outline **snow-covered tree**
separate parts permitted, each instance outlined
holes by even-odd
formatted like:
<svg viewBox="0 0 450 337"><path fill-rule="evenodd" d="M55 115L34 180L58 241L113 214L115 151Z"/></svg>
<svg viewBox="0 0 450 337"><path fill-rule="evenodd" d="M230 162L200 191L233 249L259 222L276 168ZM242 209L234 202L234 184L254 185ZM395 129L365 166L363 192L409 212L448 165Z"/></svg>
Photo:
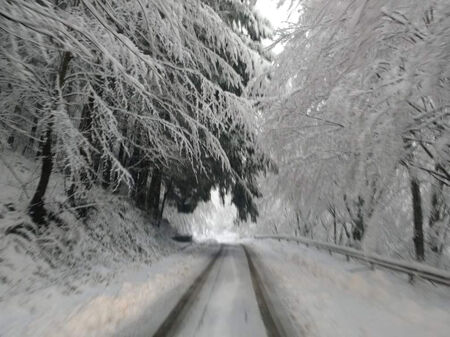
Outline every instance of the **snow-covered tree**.
<svg viewBox="0 0 450 337"><path fill-rule="evenodd" d="M237 206L239 219L245 219L249 217L254 220L258 214L254 198L261 196L256 183L256 176L268 169L271 164L268 158L256 144L256 138L255 133L233 117L228 117L224 129L217 129L212 125L216 135L230 163L231 173L226 170L217 159L205 153L202 158L203 168L200 173L188 163L172 170L164 170L164 184L167 188L169 200L175 203L181 212L192 212L199 201L207 201L210 197L210 189L218 188L222 197L231 192L233 203ZM222 21L242 42L243 51L235 58L229 50L216 42L206 39L204 27L199 27L196 31L198 38L223 58L232 69L238 73L242 81L242 87L230 86L223 78L223 73L219 68L212 78L222 89L238 96L244 96L245 87L249 81L262 71L262 66L267 60L261 45L261 39L269 36L270 30L268 23L257 15L253 10L253 4L247 1L240 0L232 1L202 1L212 8ZM252 107L248 112L251 120L257 115ZM250 59L242 56L251 55Z"/></svg>
<svg viewBox="0 0 450 337"><path fill-rule="evenodd" d="M310 215L320 229L325 222L327 231L337 225L351 243L358 245L363 240L371 224L386 220L386 203L395 202L394 211L387 220L394 223L406 213L406 218L413 223L413 238L417 259L424 259L424 218L428 213L425 203L431 189L441 197L432 197L434 207L442 209L439 218L448 223L448 215L444 215L449 201L444 195L448 194L450 159L448 82L450 53L448 43L450 36L449 5L447 1L394 1L380 0L334 1L311 0L298 2L301 15L298 24L285 32L286 49L276 61L266 93L265 104L265 137L269 150L279 161L280 175L272 178L273 190L293 214ZM410 195L404 193L404 188L409 185ZM442 238L446 230L438 229Z"/></svg>
<svg viewBox="0 0 450 337"><path fill-rule="evenodd" d="M34 221L43 224L47 221L44 199L53 165L67 175L69 199L75 202L74 195L78 195L98 180L116 187L122 182L131 187L147 188L147 177L142 170L144 164L158 169L179 163L190 166L196 174L204 170L204 157L213 158L225 173L232 174L230 161L219 138L220 133L237 125L243 133L252 133L252 104L234 91L243 91L244 85L242 75L232 66L238 62L250 66L255 58L242 38L226 25L212 8L198 1L134 0L108 1L87 0L39 1L33 2L19 0L3 2L0 8L1 43L0 61L2 70L0 76L1 131L9 140L20 134L25 145L38 144L38 153L42 159L42 171L36 192L30 204L30 214Z"/></svg>

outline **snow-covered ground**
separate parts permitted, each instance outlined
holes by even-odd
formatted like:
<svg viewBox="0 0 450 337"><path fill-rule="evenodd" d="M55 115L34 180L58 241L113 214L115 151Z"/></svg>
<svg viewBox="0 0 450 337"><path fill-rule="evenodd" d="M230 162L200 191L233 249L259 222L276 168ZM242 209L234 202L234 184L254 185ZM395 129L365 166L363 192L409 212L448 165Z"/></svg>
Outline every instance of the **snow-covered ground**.
<svg viewBox="0 0 450 337"><path fill-rule="evenodd" d="M61 175L56 172L52 176L46 199L47 208L60 219L59 223L51 222L48 229L36 236L34 232L36 228L26 214L26 209L39 175L39 164L16 153L5 150L0 155L0 336L79 336L100 335L114 330L121 322L132 318L160 292L173 286L178 279L197 274L196 266L200 266L204 259L195 250L191 251L187 248L185 252L161 261L164 257L178 252L186 244L177 244L169 238L174 232L166 222L162 229L155 228L146 214L135 207L123 196L109 193L101 188L94 188L88 196L94 206L87 220L78 219L75 213L65 206L67 198L64 192L64 182ZM11 228L20 228L12 234Z"/></svg>
<svg viewBox="0 0 450 337"><path fill-rule="evenodd" d="M418 281L413 285L409 284L405 276L380 270L372 271L367 267L356 262L346 262L345 258L291 243L264 240L244 242L251 250L256 258L262 277L271 288L272 296L277 296L297 328L306 337L414 336L446 337L450 328L450 293L446 287L436 287L425 282ZM124 265L107 283L86 284L64 294L61 284L3 298L0 308L0 336L66 336L70 337L109 336L146 336L155 331L191 284L217 252L218 244L197 244L179 248L179 252L163 258L151 265L137 264ZM240 247L228 246L211 271L206 282L187 317L186 329L190 331L189 335L222 336L222 332L236 332L231 334L258 335L253 328L262 330L245 257ZM249 324L255 319L258 324Z"/></svg>
<svg viewBox="0 0 450 337"><path fill-rule="evenodd" d="M438 287L419 281L412 285L408 283L406 276L378 270L372 271L367 267L357 262L346 262L344 257L330 256L325 252L293 243L279 242L272 240L265 240L250 243L260 262L264 267L266 276L270 278L278 295L291 313L297 325L301 327L306 337L367 337L371 336L398 337L404 336L413 337L431 336L436 337L448 337L450 329L450 290L445 287Z"/></svg>
<svg viewBox="0 0 450 337"><path fill-rule="evenodd" d="M73 293L62 294L58 285L28 294L17 295L1 303L0 310L0 336L11 336L55 337L64 336L71 337L108 336L117 335L118 331L135 322L146 312L145 323L155 319L157 325L162 321L160 316L166 314L210 259L211 255L217 251L217 247L192 246L185 249L181 252L162 259L151 266L137 265L126 266L106 285L86 286ZM149 307L154 310L148 314Z"/></svg>

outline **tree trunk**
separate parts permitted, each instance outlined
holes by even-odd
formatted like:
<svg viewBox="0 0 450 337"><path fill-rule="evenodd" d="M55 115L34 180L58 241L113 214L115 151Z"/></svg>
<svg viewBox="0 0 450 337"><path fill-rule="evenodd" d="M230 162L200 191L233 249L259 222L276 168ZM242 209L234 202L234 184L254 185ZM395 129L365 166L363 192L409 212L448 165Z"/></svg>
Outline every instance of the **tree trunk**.
<svg viewBox="0 0 450 337"><path fill-rule="evenodd" d="M445 209L446 205L443 199L443 182L439 181L432 185L431 208L429 222L430 231L429 236L430 247L433 252L439 253L441 246L440 241L440 236L442 229L442 222L445 216Z"/></svg>
<svg viewBox="0 0 450 337"><path fill-rule="evenodd" d="M161 206L161 209L159 215L158 222L162 219L165 206L168 195L170 193L172 184L172 181L170 181L168 185L164 194Z"/></svg>
<svg viewBox="0 0 450 337"><path fill-rule="evenodd" d="M54 122L53 117L51 114L47 125L46 136L42 146L42 163L40 179L34 195L30 202L28 212L33 221L41 225L45 224L46 211L44 205L44 198L48 185L53 166L52 142L53 134L53 126ZM67 73L70 60L71 60L71 52L64 52L62 56L61 65L58 73L59 79L58 85L61 91L64 84L65 77Z"/></svg>
<svg viewBox="0 0 450 337"><path fill-rule="evenodd" d="M150 213L154 219L158 219L159 213L159 208L160 194L162 178L161 171L158 169L154 169L148 193L148 208Z"/></svg>
<svg viewBox="0 0 450 337"><path fill-rule="evenodd" d="M44 206L44 202L43 198L46 192L48 185L53 165L52 142L52 132L53 122L50 120L47 126L46 137L42 147L42 163L40 179L37 188L33 197L30 203L28 212L31 217L35 223L41 224L45 224L45 220L46 212Z"/></svg>
<svg viewBox="0 0 450 337"><path fill-rule="evenodd" d="M358 199L356 203L357 211L357 213L354 218L353 221L355 225L352 231L352 236L354 241L361 242L364 236L365 232L364 210L364 199L360 196L358 196Z"/></svg>
<svg viewBox="0 0 450 337"><path fill-rule="evenodd" d="M413 217L414 229L414 233L413 240L415 248L416 258L418 261L422 261L425 259L424 244L423 223L423 219L422 204L420 190L420 184L418 180L415 176L410 173L410 184L412 196Z"/></svg>
<svg viewBox="0 0 450 337"><path fill-rule="evenodd" d="M108 158L107 158L103 161L102 176L102 186L105 190L106 189L110 186L111 182L111 177L112 163L110 159Z"/></svg>

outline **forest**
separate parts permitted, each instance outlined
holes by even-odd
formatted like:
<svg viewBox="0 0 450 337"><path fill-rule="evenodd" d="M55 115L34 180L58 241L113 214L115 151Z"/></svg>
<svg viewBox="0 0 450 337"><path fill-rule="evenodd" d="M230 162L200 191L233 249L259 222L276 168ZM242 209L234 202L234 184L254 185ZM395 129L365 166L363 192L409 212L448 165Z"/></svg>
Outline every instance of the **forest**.
<svg viewBox="0 0 450 337"><path fill-rule="evenodd" d="M450 19L450 0L0 0L0 337L258 336L373 337L447 337L450 330Z"/></svg>
<svg viewBox="0 0 450 337"><path fill-rule="evenodd" d="M65 1L6 1L1 8L1 122L2 145L41 162L41 173L35 190L30 197L27 212L33 222L44 228L52 216L52 211L44 201L52 172L63 174L66 199L60 207L75 209L79 217L87 217L92 203L89 193L93 185L99 185L113 193L125 194L140 208L148 211L157 222L162 216L166 201L176 206L180 212L192 212L199 201L208 201L211 188L217 188L223 196L230 193L242 219L256 219L257 213L254 198L260 196L255 177L269 169L273 164L256 142L255 103L245 97L245 90L250 79L256 76L268 58L259 41L270 34L268 23L253 13L248 2L184 1L98 1L69 0Z"/></svg>
<svg viewBox="0 0 450 337"><path fill-rule="evenodd" d="M8 174L21 194L20 220L4 229L4 234L29 238L48 234L53 225L71 227L61 214L68 213L79 222L87 221L103 206L95 200L100 188L107 195L117 195L152 218L148 226L160 227L168 206L180 213L192 214L200 203L209 202L211 190L217 190L223 201L228 196L237 210L235 224L241 233L289 233L440 265L450 265L448 254L450 242L450 6L447 0L424 1L418 0L338 0L278 1L298 14L298 20L276 31L255 9L255 0L4 0L0 6L0 142L3 174ZM37 166L32 179L23 180L9 158L23 158ZM284 47L278 56L262 43L269 40ZM61 193L56 200L49 192L51 182L55 180ZM17 208L4 201L3 212Z"/></svg>

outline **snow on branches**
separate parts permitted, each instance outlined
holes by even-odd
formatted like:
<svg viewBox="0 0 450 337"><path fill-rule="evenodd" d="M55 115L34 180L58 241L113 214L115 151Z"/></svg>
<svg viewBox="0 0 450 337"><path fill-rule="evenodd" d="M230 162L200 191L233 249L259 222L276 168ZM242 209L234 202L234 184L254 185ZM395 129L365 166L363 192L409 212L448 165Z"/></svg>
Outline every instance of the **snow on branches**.
<svg viewBox="0 0 450 337"><path fill-rule="evenodd" d="M2 71L0 76L2 113L0 117L2 132L15 130L30 138L39 138L38 133L30 133L36 118L40 129L45 129L49 120L54 118L55 153L70 170L70 175L79 176L84 171L93 171L92 162L96 156L113 164L113 171L131 185L132 179L117 159L118 149L130 155L133 146L139 146L144 155L162 162L175 159L201 162L201 152L205 151L220 161L225 169L229 169L229 162L217 138L218 133L231 118L235 124L251 128L249 113L253 108L246 100L222 89L216 82L217 76L229 88L243 88L242 79L229 63L243 61L252 73L252 56L240 38L223 24L219 16L207 6L198 1L136 0L106 1L95 0L33 1L4 1L0 7L2 39L0 52ZM71 53L68 68L60 88L57 81L62 54ZM229 59L223 59L224 51Z"/></svg>
<svg viewBox="0 0 450 337"><path fill-rule="evenodd" d="M374 0L340 1L310 0L300 2L300 19L296 26L286 33L286 48L275 63L266 93L273 98L265 98L265 137L268 148L278 157L281 173L273 190L298 213L312 213L314 218L323 217L329 222L337 214L339 221L354 231L347 231L348 240L363 240L367 226L375 217L377 210L384 211L383 202L396 195L402 200L411 200L410 196L404 194L396 181L419 179L427 192L432 184L450 186L450 120L449 116L450 28L450 6L447 1L400 1ZM397 202L396 207L405 209L405 202ZM414 200L413 207L417 211L419 206ZM414 228L414 237L419 229Z"/></svg>

